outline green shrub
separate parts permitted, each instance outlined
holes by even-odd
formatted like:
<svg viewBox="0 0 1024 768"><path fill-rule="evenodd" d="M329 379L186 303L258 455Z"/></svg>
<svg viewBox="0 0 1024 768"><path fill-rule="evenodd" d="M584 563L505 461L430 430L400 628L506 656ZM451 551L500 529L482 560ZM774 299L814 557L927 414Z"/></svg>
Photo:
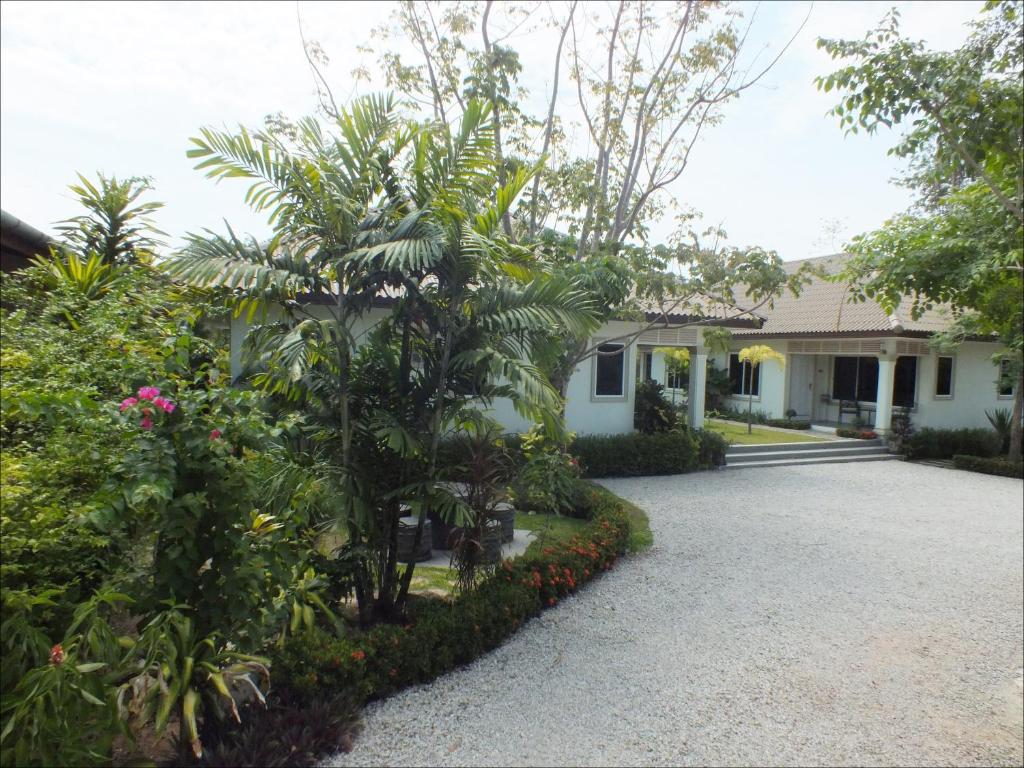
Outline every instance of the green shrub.
<svg viewBox="0 0 1024 768"><path fill-rule="evenodd" d="M638 476L675 474L710 468L723 464L726 444L721 436L697 430L689 430L649 434L600 435L577 437L570 450L579 460L584 477Z"/></svg>
<svg viewBox="0 0 1024 768"><path fill-rule="evenodd" d="M811 426L811 422L807 420L800 420L789 418L783 419L769 419L765 422L768 426L787 429L804 430L808 430Z"/></svg>
<svg viewBox="0 0 1024 768"><path fill-rule="evenodd" d="M983 457L957 454L952 457L954 466L958 469L1000 476L1018 478L1024 478L1024 462L1013 462L1008 459L999 457Z"/></svg>
<svg viewBox="0 0 1024 768"><path fill-rule="evenodd" d="M866 428L850 428L836 427L836 434L838 437L858 439L877 439L877 434L873 430Z"/></svg>
<svg viewBox="0 0 1024 768"><path fill-rule="evenodd" d="M1001 442L999 435L992 429L944 429L922 428L912 435L903 443L902 450L907 457L913 459L949 459L957 454L984 457L992 457L998 455Z"/></svg>
<svg viewBox="0 0 1024 768"><path fill-rule="evenodd" d="M612 496L601 494L596 501L598 510L593 521L577 537L544 548L540 554L505 562L497 572L483 581L474 591L461 594L451 602L428 598L410 605L410 619L407 625L379 625L359 635L339 637L318 628L291 637L273 658L274 685L281 685L302 698L316 699L328 690L359 703L386 695L407 686L428 681L498 646L524 623L609 568L626 551L630 533L629 518Z"/></svg>
<svg viewBox="0 0 1024 768"><path fill-rule="evenodd" d="M672 405L665 396L663 385L653 380L647 380L638 384L635 391L634 420L634 428L642 433L649 434L667 431L673 428L676 424L676 414Z"/></svg>

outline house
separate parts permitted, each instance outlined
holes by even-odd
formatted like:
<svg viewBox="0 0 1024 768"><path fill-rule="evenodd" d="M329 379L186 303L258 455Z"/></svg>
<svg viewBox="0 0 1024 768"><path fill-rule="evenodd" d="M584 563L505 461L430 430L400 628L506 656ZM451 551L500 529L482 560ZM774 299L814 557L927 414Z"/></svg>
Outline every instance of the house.
<svg viewBox="0 0 1024 768"><path fill-rule="evenodd" d="M635 388L638 380L653 379L666 385L667 395L686 405L689 425L699 428L704 422L706 373L709 360L729 374L733 386L724 406L746 411L747 404L773 418L792 416L825 425L864 423L883 435L891 429L893 409L906 409L916 427L987 427L986 410L1012 407L1013 389L1000 383L999 365L992 359L1001 347L993 341L969 340L950 353L936 353L927 342L931 335L948 327L949 316L934 310L915 320L905 308L888 316L876 302L849 304L846 286L816 277L796 298L787 292L770 307L759 308L754 319L736 319L727 307L704 306L702 326L693 324L697 317L649 307L644 319L611 320L590 341L598 352L579 363L566 388L566 428L578 434L611 434L632 432ZM766 344L785 356L785 366L769 361L753 372L737 358L741 348L755 344ZM505 399L492 402L490 413L510 431L526 431L530 426ZM729 353L710 353L703 330L712 323L729 326L734 340ZM231 347L232 377L242 372L241 344L248 328L244 317L232 321ZM689 351L689 378L674 375L661 350L667 347ZM385 296L361 320L355 334L362 337L385 314L389 300ZM809 260L831 272L840 267L844 255ZM796 271L804 261L786 262L786 269Z"/></svg>
<svg viewBox="0 0 1024 768"><path fill-rule="evenodd" d="M956 428L989 426L985 412L1012 406L1014 391L1001 374L998 343L984 340L968 340L949 352L936 352L928 343L931 336L949 326L950 318L943 310L930 310L917 320L910 317L909 306L902 305L890 316L875 302L849 303L846 285L817 278L796 297L788 293L776 300L773 307L760 309L762 327L733 329L732 349L711 358L718 367L728 370L733 389L725 405L745 411L750 400L753 409L774 418L793 417L827 425L848 424L858 419L882 435L890 430L894 409L905 409L916 427ZM784 366L770 360L753 371L737 357L741 348L755 344L769 345L785 357ZM849 256L841 255L806 260L828 272L836 272ZM792 273L805 262L797 261L784 264Z"/></svg>

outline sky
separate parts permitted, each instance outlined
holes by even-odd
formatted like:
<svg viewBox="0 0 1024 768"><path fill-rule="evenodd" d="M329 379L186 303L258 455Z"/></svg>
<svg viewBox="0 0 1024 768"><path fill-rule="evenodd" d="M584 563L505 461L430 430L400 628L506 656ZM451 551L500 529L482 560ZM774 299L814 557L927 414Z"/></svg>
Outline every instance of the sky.
<svg viewBox="0 0 1024 768"><path fill-rule="evenodd" d="M0 204L5 210L48 234L55 222L80 212L68 188L77 173L153 177L152 198L167 203L154 219L176 247L187 232L223 231L225 219L236 230L264 238L270 230L264 218L243 205L244 181L208 181L186 156L188 141L203 126L259 126L269 112L298 117L314 112L318 103L298 31L319 42L332 61L325 72L338 101L377 88L353 82L349 72L359 64L372 68L375 61L357 46L380 46L368 34L393 10L389 2L46 3L6 1L0 3ZM886 152L899 138L892 132L844 137L835 118L827 115L837 96L818 92L813 80L837 67L815 44L818 37L860 38L892 6L900 8L904 33L940 50L957 47L967 36L965 23L977 15L981 2L919 2L797 2L738 3L747 16L756 11L749 51L767 62L794 33L810 9L810 19L781 60L762 81L725 108L723 123L704 133L684 174L669 190L679 205L701 211L704 224L724 227L733 245L764 247L789 260L836 252L850 236L874 229L910 203L909 192L891 183L903 166ZM521 52L529 108L540 115L550 87L552 32L521 29L507 41ZM575 90L563 70L558 111L576 115ZM654 239L667 239L675 224L668 220L651 223ZM594 2L588 10L600 12L606 4ZM582 143L586 134L580 129L572 134Z"/></svg>

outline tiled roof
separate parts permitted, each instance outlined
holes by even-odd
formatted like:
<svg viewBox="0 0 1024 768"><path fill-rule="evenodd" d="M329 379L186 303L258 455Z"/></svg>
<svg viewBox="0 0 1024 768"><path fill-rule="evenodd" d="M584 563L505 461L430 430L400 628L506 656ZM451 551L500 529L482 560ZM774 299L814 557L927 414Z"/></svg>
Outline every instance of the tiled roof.
<svg viewBox="0 0 1024 768"><path fill-rule="evenodd" d="M765 318L763 328L735 330L735 335L784 335L872 333L885 332L896 334L908 333L912 334L931 333L942 330L949 326L951 319L947 310L940 308L927 311L917 320L910 317L910 300L902 302L892 315L887 315L878 303L870 299L860 303L849 303L848 285L815 277L812 282L804 287L799 296L794 296L788 291L774 301L774 307L763 307L758 310ZM791 275L804 264L822 267L828 273L835 274L850 257L847 253L788 262L783 265Z"/></svg>

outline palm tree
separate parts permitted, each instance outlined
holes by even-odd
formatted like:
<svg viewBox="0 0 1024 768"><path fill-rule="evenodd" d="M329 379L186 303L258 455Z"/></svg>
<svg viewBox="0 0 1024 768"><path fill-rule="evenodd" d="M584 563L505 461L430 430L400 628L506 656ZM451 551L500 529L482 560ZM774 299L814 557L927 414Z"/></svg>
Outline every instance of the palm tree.
<svg viewBox="0 0 1024 768"><path fill-rule="evenodd" d="M507 395L521 413L554 425L561 403L557 392L530 361L555 324L583 334L594 328L594 313L576 287L547 275L530 251L507 241L499 226L532 174L520 171L503 186L497 185L493 122L484 103L471 101L455 129L402 123L389 97L368 97L338 115L329 138L312 118L298 123L293 146L271 133L227 133L204 129L189 153L212 178L238 176L254 179L245 200L258 211L269 211L275 234L267 245L229 235L191 236L188 248L168 264L170 274L197 284L232 289L237 311L251 314L273 308L278 315L252 329L246 344L260 368L253 381L265 390L296 400L319 430L319 441L336 456L345 504L340 517L348 532L350 549L364 553L353 582L362 621L403 611L414 566L409 565L398 582L396 550L399 509L404 502L418 510L417 543L428 511L456 503L440 484L437 456L441 438L471 403ZM382 294L396 299L375 332L378 370L386 372L388 397L352 394L366 361L359 354L355 326ZM366 446L401 457L401 477L386 490L367 481L372 473L357 460Z"/></svg>

